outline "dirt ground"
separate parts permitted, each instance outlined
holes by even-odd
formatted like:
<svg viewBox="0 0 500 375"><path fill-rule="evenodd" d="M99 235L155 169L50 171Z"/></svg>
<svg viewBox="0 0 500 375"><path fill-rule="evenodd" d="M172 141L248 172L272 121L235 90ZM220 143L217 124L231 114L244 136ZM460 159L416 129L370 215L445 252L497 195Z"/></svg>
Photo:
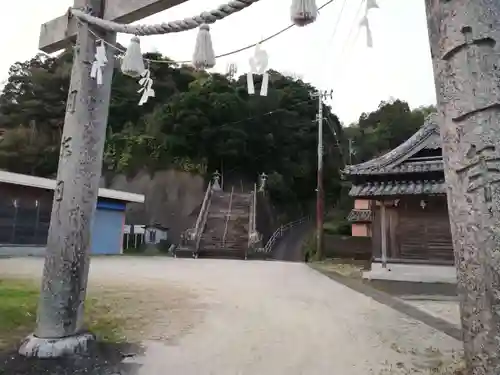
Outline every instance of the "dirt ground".
<svg viewBox="0 0 500 375"><path fill-rule="evenodd" d="M124 336L121 341L138 343L147 340L158 340L166 342L176 340L191 329L194 324L202 318L203 307L197 301L197 295L189 287L173 283L166 285L160 278L141 275L137 278L120 271L116 272L103 267L97 272L91 271L88 290L88 299L98 299L100 307L114 312L118 321L126 321L121 330ZM24 258L24 265L15 269L2 269L2 261L0 261L0 276L40 282L41 268L38 272L42 259ZM95 259L96 264L101 259ZM17 259L10 261L17 263Z"/></svg>
<svg viewBox="0 0 500 375"><path fill-rule="evenodd" d="M281 262L154 258L154 257L93 258L90 273L90 293L113 292L130 301L130 310L122 313L148 316L149 324L141 320L126 333L130 341L141 340L145 353L119 362L128 366L108 374L152 375L170 373L179 373L185 375L286 375L346 373L351 375L423 373L437 367L446 367L456 361L462 344L448 335L330 279L304 264ZM42 260L34 258L0 260L0 275L38 278L42 269ZM101 375L109 372L94 372Z"/></svg>

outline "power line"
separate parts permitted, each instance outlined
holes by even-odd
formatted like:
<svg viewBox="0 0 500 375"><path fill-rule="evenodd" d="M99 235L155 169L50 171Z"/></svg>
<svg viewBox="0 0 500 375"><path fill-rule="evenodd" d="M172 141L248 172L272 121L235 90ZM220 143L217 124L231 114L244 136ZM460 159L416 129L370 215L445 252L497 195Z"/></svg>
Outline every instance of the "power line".
<svg viewBox="0 0 500 375"><path fill-rule="evenodd" d="M219 127L223 127L240 123L253 120L267 116L280 112L287 111L290 109L284 108L279 108L274 110L250 117L240 120L232 122L225 123L221 125L219 125ZM315 99L311 98L310 99L295 103L292 105L296 106L307 103ZM316 120L311 120L312 123Z"/></svg>
<svg viewBox="0 0 500 375"><path fill-rule="evenodd" d="M334 38L337 30L340 23L340 20L341 18L347 2L347 0L344 0L335 25L333 31L332 35L327 44L329 44Z"/></svg>
<svg viewBox="0 0 500 375"><path fill-rule="evenodd" d="M323 67L319 70L323 73L327 65L326 51L328 50L328 46L334 39L344 10L347 2L347 0L343 0L343 2L340 11L336 20L335 23L332 33L326 44L325 51L323 55ZM331 92L330 98L333 99L333 92ZM331 130L330 124L328 120L327 122ZM324 104L319 104L322 105Z"/></svg>
<svg viewBox="0 0 500 375"><path fill-rule="evenodd" d="M362 8L366 0L361 0L352 25L345 43L344 44L341 52L341 56L343 55L346 50L346 48L349 44L349 41L355 26L357 25L358 27L357 29L358 31L355 36L354 42L356 40L359 33L359 26L357 21L359 17L362 10Z"/></svg>
<svg viewBox="0 0 500 375"><path fill-rule="evenodd" d="M340 54L334 59L341 62L338 66L339 69L343 69L345 63L343 59L346 53L346 47L350 45L350 41L354 28L358 23L358 19L362 10L364 4L366 0L361 0L360 2L354 18L352 22L346 39L342 47ZM342 7L337 21L340 21L346 2L345 1ZM336 25L334 32L330 40L333 40L337 27ZM329 72L328 77L332 77L333 69ZM324 60L325 67L327 59ZM357 38L357 33L354 40L354 42ZM359 34L359 27L358 32Z"/></svg>
<svg viewBox="0 0 500 375"><path fill-rule="evenodd" d="M332 42L333 42L337 30L340 23L341 18L347 2L347 0L343 0L343 3L340 11L334 26L333 31L329 39L326 44L326 47ZM323 67L324 68L320 70L323 71L326 65L326 59L324 59ZM325 48L325 52L327 49L327 48Z"/></svg>
<svg viewBox="0 0 500 375"><path fill-rule="evenodd" d="M266 42L280 35L294 27L295 23L290 25L267 37L257 42L230 52L225 53L215 56L218 58L230 56L244 51ZM220 125L219 128L237 124L244 122L249 121L276 113L286 111L286 109L278 108L278 109L240 120L227 123ZM338 16L332 33L328 43L335 37L347 0L343 0L341 10ZM158 60L145 58L144 60L150 63L182 64L191 62L187 60L182 61ZM101 41L119 52L123 53L127 52L123 48L109 42L103 40ZM329 0L317 9L320 10L324 8L336 0ZM309 102L311 99L294 104L294 106ZM91 30L88 31L98 39L101 38ZM362 5L365 0L362 0L361 6Z"/></svg>
<svg viewBox="0 0 500 375"><path fill-rule="evenodd" d="M328 50L328 46L334 39L344 10L347 2L347 0L343 0L343 2L339 13L337 18L331 35L327 42L325 47L325 51L323 55L323 64L320 70L322 72L322 76L326 68L328 64L327 65L326 51ZM333 95L331 97L333 100Z"/></svg>
<svg viewBox="0 0 500 375"><path fill-rule="evenodd" d="M343 148L341 144L337 133L335 130L331 120L329 117L326 117L326 120L329 128L336 142L336 146L335 144L334 147L337 147L342 160L343 167L345 168L346 164L346 159L345 161L344 155Z"/></svg>
<svg viewBox="0 0 500 375"><path fill-rule="evenodd" d="M215 56L216 59L233 55L255 47L260 44L264 43L280 35L289 30L295 26L295 24L290 24L290 25L267 37L257 42L235 50ZM186 64L191 62L191 60L177 61L162 60L148 59L143 59L150 63L180 64ZM102 40L105 44L112 48L121 53L125 53L125 50L112 43ZM327 2L318 8L318 11L324 8L336 0L328 0ZM100 40L102 39L95 33L89 29L90 33Z"/></svg>

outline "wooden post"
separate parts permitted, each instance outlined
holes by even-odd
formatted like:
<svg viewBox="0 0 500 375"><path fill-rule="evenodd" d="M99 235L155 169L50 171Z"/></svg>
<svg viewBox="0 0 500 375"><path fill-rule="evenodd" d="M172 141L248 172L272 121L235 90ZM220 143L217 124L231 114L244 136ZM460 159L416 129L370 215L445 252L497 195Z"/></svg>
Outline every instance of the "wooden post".
<svg viewBox="0 0 500 375"><path fill-rule="evenodd" d="M500 2L491 0L426 0L426 6L430 43L434 69L446 181L448 186L448 206L457 272L467 374L496 375L500 373L500 244L500 140L500 20Z"/></svg>
<svg viewBox="0 0 500 375"><path fill-rule="evenodd" d="M382 266L383 268L387 268L387 234L386 213L385 201L380 201L381 225L381 254Z"/></svg>

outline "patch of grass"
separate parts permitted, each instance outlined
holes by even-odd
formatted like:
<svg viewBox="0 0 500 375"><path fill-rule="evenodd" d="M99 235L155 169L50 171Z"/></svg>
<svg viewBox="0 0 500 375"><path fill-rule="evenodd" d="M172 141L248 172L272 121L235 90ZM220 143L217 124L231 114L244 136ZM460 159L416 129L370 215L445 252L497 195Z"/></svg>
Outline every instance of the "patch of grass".
<svg viewBox="0 0 500 375"><path fill-rule="evenodd" d="M0 348L14 344L14 340L22 339L23 335L28 334L33 327L36 317L36 309L39 290L33 283L17 280L0 280Z"/></svg>
<svg viewBox="0 0 500 375"><path fill-rule="evenodd" d="M357 279L361 279L362 277L363 270L366 266L361 262L351 262L349 263L344 260L328 259L330 260L319 261L311 263L310 262L310 266L320 272L325 273L333 272L341 275L342 276Z"/></svg>
<svg viewBox="0 0 500 375"><path fill-rule="evenodd" d="M16 345L23 337L32 332L35 327L36 319L36 311L40 288L33 282L23 280L11 279L0 279L0 349ZM103 296L88 297L86 301L86 315L87 325L90 330L98 336L100 340L111 342L121 342L125 341L124 330L127 324L127 319L120 314L116 314L118 306L112 302L112 296Z"/></svg>
<svg viewBox="0 0 500 375"><path fill-rule="evenodd" d="M99 297L88 297L85 303L85 318L87 327L102 341L116 343L125 342L127 339L124 332L128 322L126 318L122 315L117 314L116 309L112 308L112 304L105 302L112 296L103 296Z"/></svg>

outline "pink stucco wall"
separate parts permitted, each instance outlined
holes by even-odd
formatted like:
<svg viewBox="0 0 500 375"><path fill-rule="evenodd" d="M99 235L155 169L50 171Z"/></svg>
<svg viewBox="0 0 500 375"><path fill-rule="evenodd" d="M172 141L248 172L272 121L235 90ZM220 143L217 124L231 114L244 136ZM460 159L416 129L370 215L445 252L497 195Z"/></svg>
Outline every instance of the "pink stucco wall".
<svg viewBox="0 0 500 375"><path fill-rule="evenodd" d="M354 223L356 224L352 224L351 233L353 237L370 237L371 235L370 230L370 226L369 224L361 223ZM370 200L362 199L356 199L354 203L354 208L360 210L366 210L370 209Z"/></svg>
<svg viewBox="0 0 500 375"><path fill-rule="evenodd" d="M355 237L366 237L370 236L369 231L368 225L366 224L352 224L352 236Z"/></svg>
<svg viewBox="0 0 500 375"><path fill-rule="evenodd" d="M369 200L357 199L356 199L354 203L354 208L357 209L369 209L370 207L370 202Z"/></svg>

